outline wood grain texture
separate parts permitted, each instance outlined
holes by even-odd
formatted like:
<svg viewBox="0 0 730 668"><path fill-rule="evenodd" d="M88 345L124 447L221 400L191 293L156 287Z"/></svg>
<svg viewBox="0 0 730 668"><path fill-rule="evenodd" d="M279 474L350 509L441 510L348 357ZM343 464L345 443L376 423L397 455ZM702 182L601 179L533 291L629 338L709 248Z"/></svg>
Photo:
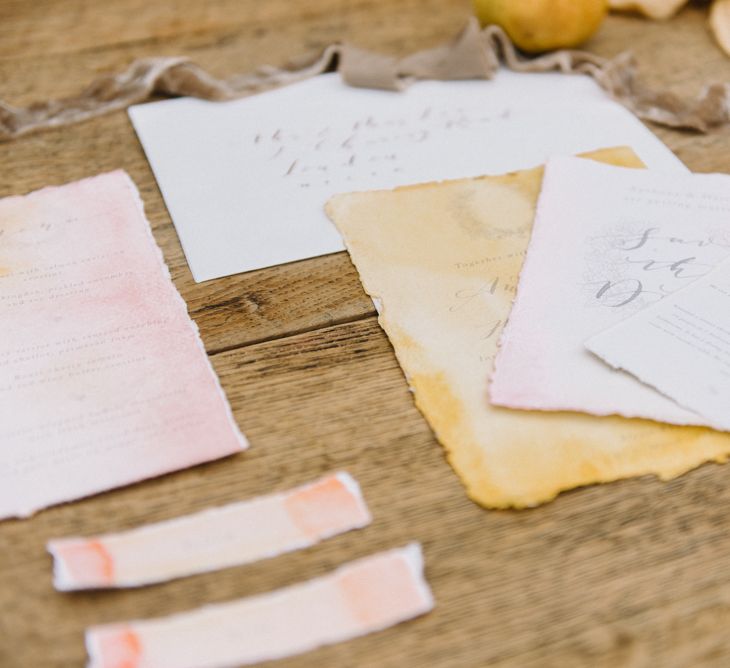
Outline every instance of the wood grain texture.
<svg viewBox="0 0 730 668"><path fill-rule="evenodd" d="M239 422L253 447L242 455L44 511L29 520L0 523L0 667L5 668L64 668L84 665L83 630L88 624L164 614L269 590L324 573L343 562L415 539L423 542L437 607L431 615L385 632L273 664L285 668L369 666L675 668L730 665L730 525L725 508L730 499L729 468L709 465L667 484L646 478L570 492L538 510L488 513L468 501L425 422L414 407L401 372L346 255L338 254L196 285L192 281L162 199L126 116L119 113L64 130L55 130L0 145L0 195L15 194L120 167L128 170L140 188L158 242L204 339ZM470 10L467 0L360 0L163 2L70 0L0 1L0 95L19 103L74 92L98 72L116 70L140 55L183 53L223 76L265 63L279 63L339 38L398 53L434 44L457 30ZM280 558L135 591L58 594L51 587L51 561L43 547L50 537L115 530L289 487L337 469L349 470L360 481L375 518L371 527ZM612 17L588 46L607 56L631 47L649 81L692 94L708 82L730 78L728 63L709 38L702 10L690 7L669 23L653 24L631 17ZM694 171L730 171L730 130L703 136L660 129L659 134Z"/></svg>

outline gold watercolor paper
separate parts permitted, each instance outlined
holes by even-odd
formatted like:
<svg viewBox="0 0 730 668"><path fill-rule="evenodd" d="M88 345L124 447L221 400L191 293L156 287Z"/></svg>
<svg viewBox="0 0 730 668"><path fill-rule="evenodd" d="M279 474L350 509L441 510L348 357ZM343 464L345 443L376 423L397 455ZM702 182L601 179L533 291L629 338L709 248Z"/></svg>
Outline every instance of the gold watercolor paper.
<svg viewBox="0 0 730 668"><path fill-rule="evenodd" d="M582 414L513 411L488 404L488 381L500 334L510 310L529 237L542 177L542 167L514 173L405 187L394 190L337 195L327 203L327 213L340 230L366 290L380 308L379 322L387 334L415 395L416 404L430 424L472 499L485 507L529 507L552 499L560 492L574 487L652 473L666 480L710 460L724 462L730 452L730 436L705 428L666 425L646 420L591 416ZM586 157L621 166L643 166L630 148L601 150Z"/></svg>

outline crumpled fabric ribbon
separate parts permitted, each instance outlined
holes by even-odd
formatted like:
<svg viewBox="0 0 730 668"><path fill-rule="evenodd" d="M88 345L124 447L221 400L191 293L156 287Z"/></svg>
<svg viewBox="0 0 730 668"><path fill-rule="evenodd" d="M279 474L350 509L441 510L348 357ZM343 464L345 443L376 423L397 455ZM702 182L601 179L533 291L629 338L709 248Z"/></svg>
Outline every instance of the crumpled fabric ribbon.
<svg viewBox="0 0 730 668"><path fill-rule="evenodd" d="M481 30L476 19L471 19L460 33L448 43L401 58L395 58L344 44L333 44L326 47L316 59L285 68L264 66L253 72L219 80L184 57L147 58L135 61L123 72L101 77L76 96L16 108L0 100L0 142L41 129L72 124L142 102L154 95L189 96L218 101L231 100L299 81L327 71L338 71L348 85L400 91L417 80L491 79L502 64L514 71L580 73L590 75L611 96L643 119L671 127L691 129L702 132L730 121L730 84L711 84L695 99L685 100L670 92L656 92L644 86L637 77L637 66L628 53L609 59L578 50L560 50L532 58L521 56L504 31L494 24Z"/></svg>

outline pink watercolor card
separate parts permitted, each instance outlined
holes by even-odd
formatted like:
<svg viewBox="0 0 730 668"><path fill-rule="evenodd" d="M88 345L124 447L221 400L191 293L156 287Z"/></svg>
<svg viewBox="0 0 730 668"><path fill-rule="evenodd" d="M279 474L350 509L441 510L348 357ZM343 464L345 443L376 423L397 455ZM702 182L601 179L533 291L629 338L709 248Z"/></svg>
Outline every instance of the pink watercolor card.
<svg viewBox="0 0 730 668"><path fill-rule="evenodd" d="M126 172L116 171L66 185L0 200L0 480L0 518L29 516L39 509L236 453L247 447L204 349L195 324L188 317L184 301L174 287L146 219L138 192Z"/></svg>
<svg viewBox="0 0 730 668"><path fill-rule="evenodd" d="M584 341L703 276L730 254L730 176L698 174L683 175L615 167L577 158L557 157L548 162L527 256L520 276L516 300L500 342L490 389L491 403L512 408L555 411L571 410L603 415L646 418L674 424L714 426L705 418L652 389L624 371L613 369L585 348Z"/></svg>

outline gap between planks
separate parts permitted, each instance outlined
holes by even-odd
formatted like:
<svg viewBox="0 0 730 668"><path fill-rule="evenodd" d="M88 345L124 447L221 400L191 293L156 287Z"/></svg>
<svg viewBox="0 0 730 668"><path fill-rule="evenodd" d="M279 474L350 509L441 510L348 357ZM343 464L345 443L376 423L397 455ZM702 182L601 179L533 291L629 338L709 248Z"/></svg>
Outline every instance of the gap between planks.
<svg viewBox="0 0 730 668"><path fill-rule="evenodd" d="M293 330L255 339L251 339L241 343L211 349L207 351L208 356L211 357L252 346L286 339L304 334L358 322L373 318L377 318L377 314L374 310L371 312L332 320L322 324L303 327Z"/></svg>

